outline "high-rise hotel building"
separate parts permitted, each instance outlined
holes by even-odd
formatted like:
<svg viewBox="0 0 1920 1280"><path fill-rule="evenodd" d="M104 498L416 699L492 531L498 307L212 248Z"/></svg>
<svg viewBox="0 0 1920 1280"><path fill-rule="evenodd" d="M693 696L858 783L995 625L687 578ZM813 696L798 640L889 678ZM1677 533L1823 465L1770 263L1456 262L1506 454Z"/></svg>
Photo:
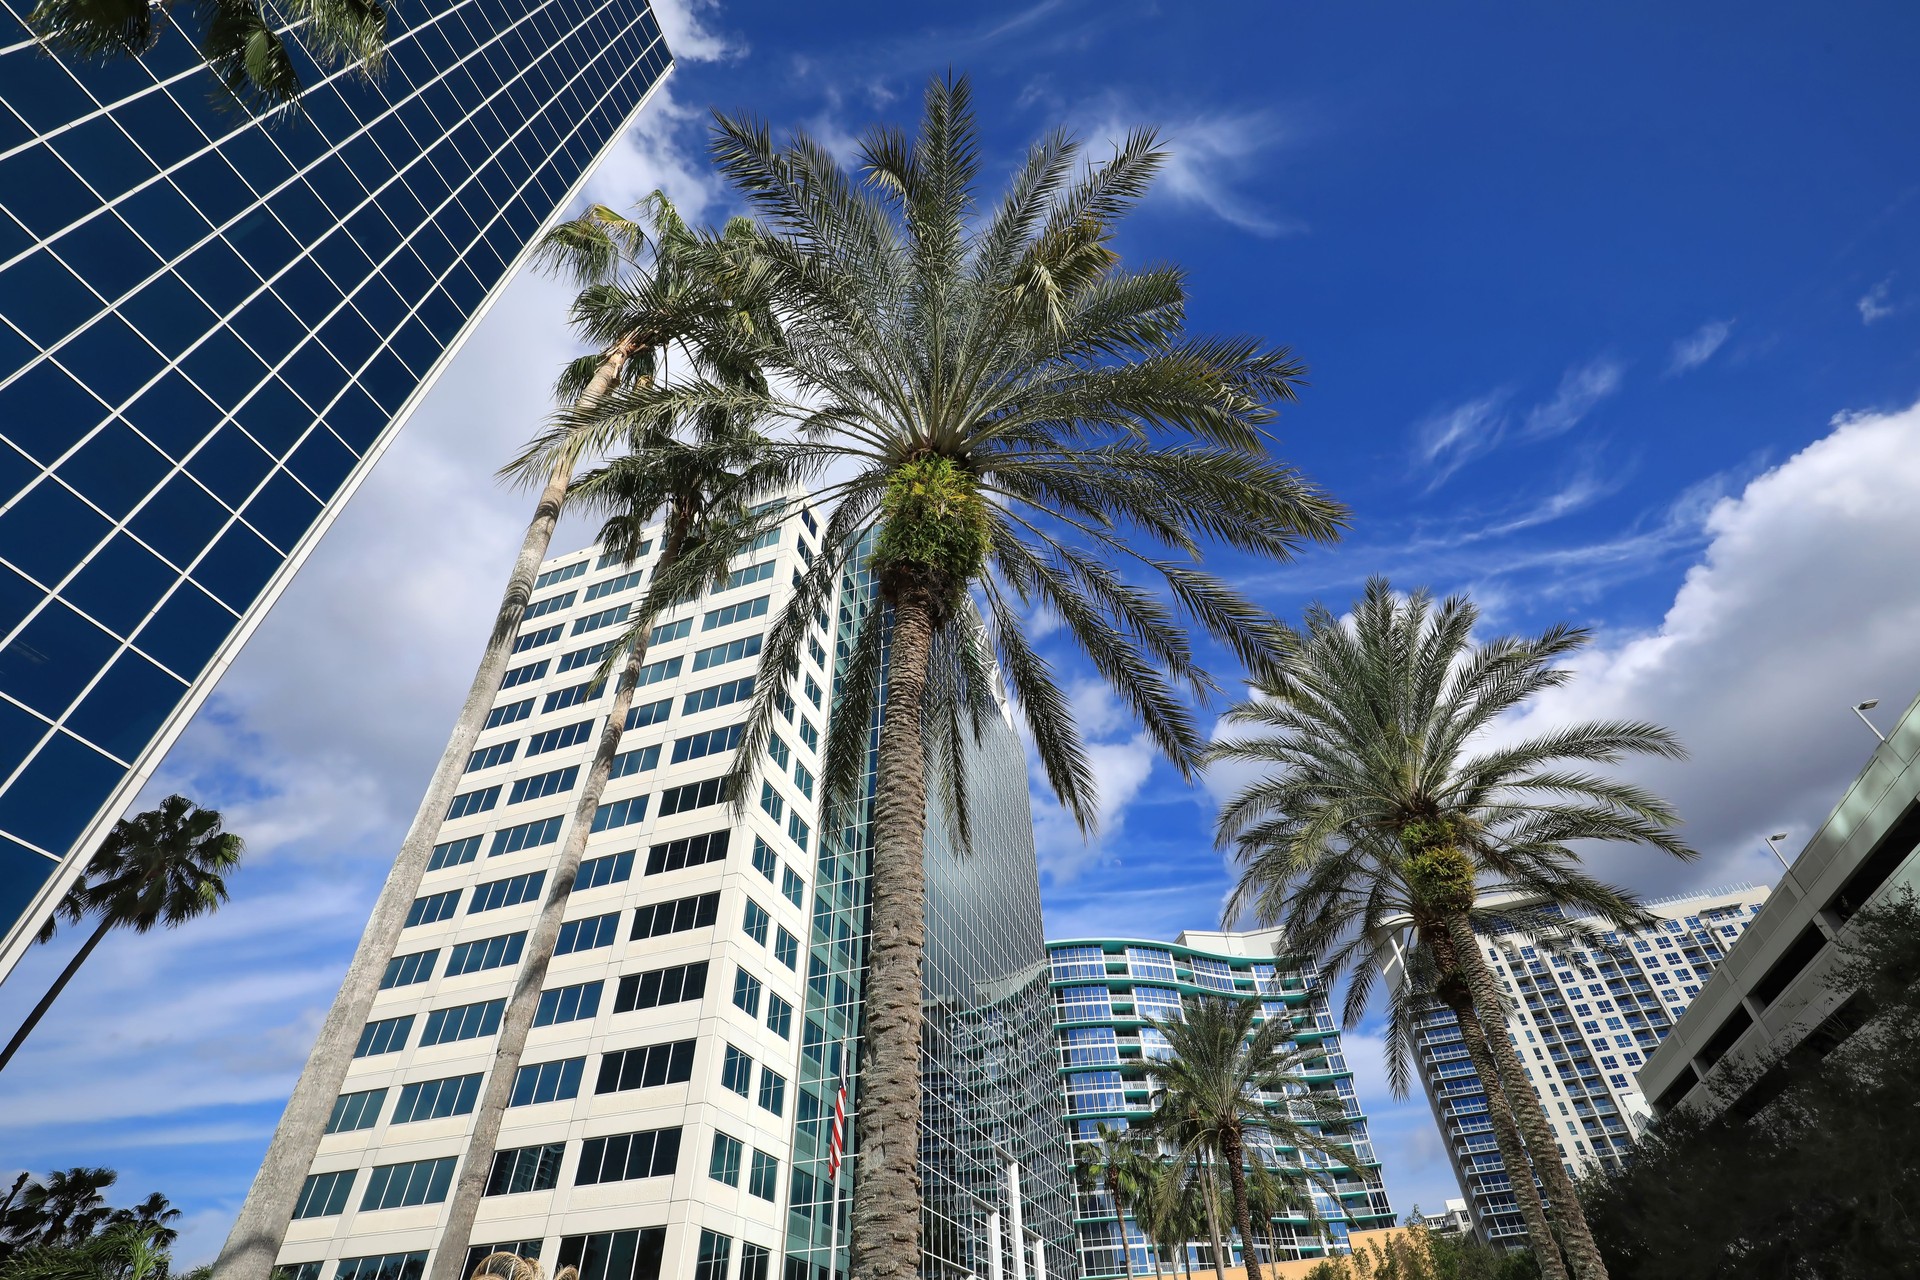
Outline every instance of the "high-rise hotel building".
<svg viewBox="0 0 1920 1280"><path fill-rule="evenodd" d="M1640 1071L1766 902L1767 888L1742 886L1647 903L1658 925L1638 931L1603 930L1594 947L1571 941L1552 942L1550 930L1478 932L1487 959L1511 1003L1507 1028L1555 1131L1560 1157L1576 1177L1596 1166L1617 1167L1653 1112L1639 1082ZM1489 1123L1484 1086L1470 1062L1451 1011L1437 1007L1422 1017L1416 1038L1417 1068L1481 1239L1498 1246L1523 1244L1527 1233Z"/></svg>
<svg viewBox="0 0 1920 1280"><path fill-rule="evenodd" d="M1316 1212L1273 1219L1259 1256L1274 1262L1344 1253L1348 1234L1393 1225L1393 1214L1319 970L1311 958L1288 953L1282 930L1230 933L1187 931L1171 943L1130 939L1080 939L1049 942L1058 1068L1066 1101L1066 1128L1075 1143L1096 1139L1100 1125L1123 1130L1152 1112L1146 1064L1168 1054L1167 1040L1151 1022L1180 1019L1188 997L1224 997L1260 1003L1261 1020L1284 1018L1293 1044L1318 1051L1305 1068L1311 1091L1339 1099L1352 1121L1328 1141L1351 1152L1343 1163L1323 1167L1335 1189L1309 1183ZM1075 1214L1081 1276L1091 1278L1155 1271L1149 1239L1130 1213L1119 1216L1106 1192L1081 1187ZM1315 1153L1275 1147L1263 1135L1249 1134L1252 1154L1276 1169L1319 1163ZM1189 1244L1186 1259L1161 1258L1164 1266L1211 1266L1211 1242ZM1267 1105L1284 1108L1287 1099L1273 1096Z"/></svg>
<svg viewBox="0 0 1920 1280"><path fill-rule="evenodd" d="M644 590L653 555L627 565L591 549L545 563L502 688L446 822L279 1256L297 1280L418 1280L436 1248L507 1249L595 1280L819 1280L846 1273L847 1206L858 1169L862 978L866 961L870 800L843 830L823 830L818 780L836 668L874 597L865 572L848 574L835 609L809 631L799 668L783 677L760 668L761 639L814 550L815 517L798 508L717 586L658 618L625 736L592 830L470 1242L441 1240L447 1200L502 1015L611 692L591 684L596 663ZM930 826L922 1157L926 1183L926 1276L1019 1275L1071 1274L1071 1213L1057 1083L1050 1064L1049 1000L1023 749L1009 722L997 720L972 754L973 850L963 852L937 805ZM783 679L771 745L740 816L721 793L757 685ZM830 1122L843 1062L849 1067L850 1165L841 1173L837 1226L827 1162Z"/></svg>
<svg viewBox="0 0 1920 1280"><path fill-rule="evenodd" d="M45 55L24 23L34 0L0 0L0 977L14 964L46 916L490 300L672 65L647 0L458 0L392 7L383 74L316 73L300 110L259 118L225 106L188 38L162 21L160 44L143 58L98 65Z"/></svg>

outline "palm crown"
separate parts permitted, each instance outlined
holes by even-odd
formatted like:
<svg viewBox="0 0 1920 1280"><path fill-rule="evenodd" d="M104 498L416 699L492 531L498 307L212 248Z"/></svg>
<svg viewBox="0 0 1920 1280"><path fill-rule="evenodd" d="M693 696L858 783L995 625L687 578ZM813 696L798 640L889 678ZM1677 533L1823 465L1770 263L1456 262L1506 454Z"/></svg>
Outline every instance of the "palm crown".
<svg viewBox="0 0 1920 1280"><path fill-rule="evenodd" d="M1404 964L1387 1038L1389 1077L1397 1092L1406 1091L1415 1018L1434 994L1451 1010L1487 1095L1490 1121L1508 1171L1536 1170L1578 1280L1606 1276L1539 1102L1506 1032L1504 997L1480 953L1472 923L1495 903L1519 904L1518 925L1583 916L1638 926L1647 916L1630 895L1583 872L1575 844L1588 841L1638 843L1684 859L1696 856L1673 832L1677 814L1651 791L1593 770L1635 754L1679 759L1683 752L1667 729L1645 722L1592 720L1508 743L1490 741L1499 718L1572 677L1561 661L1589 640L1582 629L1558 625L1537 637L1472 642L1477 610L1462 596L1434 605L1426 591L1398 600L1385 580L1373 579L1347 622L1320 605L1308 611L1302 628L1279 629L1279 659L1255 684L1255 697L1231 708L1227 721L1248 731L1215 744L1214 759L1259 767L1260 775L1221 811L1218 834L1244 868L1228 911L1287 927L1297 946L1321 954L1329 982L1346 974L1345 1023L1356 1025L1368 1005L1375 976ZM1516 1199L1547 1277L1565 1276L1554 1235L1527 1178L1516 1182ZM1403 952L1399 936L1411 928L1413 946Z"/></svg>
<svg viewBox="0 0 1920 1280"><path fill-rule="evenodd" d="M1220 840L1236 852L1244 869L1229 911L1287 927L1297 945L1323 954L1329 981L1349 973L1345 1021L1353 1026L1368 1002L1392 921L1429 922L1439 913L1473 909L1490 894L1551 902L1627 924L1643 918L1632 897L1582 872L1574 841L1638 842L1685 859L1697 856L1671 829L1678 818L1668 803L1642 787L1589 770L1636 753L1678 759L1684 754L1669 731L1649 722L1591 721L1502 745L1486 741L1497 719L1572 676L1558 661L1587 644L1588 632L1559 625L1537 637L1471 642L1478 610L1462 596L1435 605L1424 590L1400 601L1383 579L1373 579L1348 624L1321 605L1308 610L1302 628L1282 628L1282 659L1226 717L1240 732L1215 744L1214 760L1260 767L1261 773L1222 809Z"/></svg>
<svg viewBox="0 0 1920 1280"><path fill-rule="evenodd" d="M804 135L778 148L758 123L723 118L716 129L715 158L770 228L736 263L770 299L784 332L761 356L775 391L750 393L701 375L625 390L579 425L604 437L697 408L724 407L797 428L783 447L804 462L831 514L815 564L766 644L772 662L790 659L873 525L875 566L896 590L921 593L944 633L927 709L940 715L984 709L990 652L1014 690L1054 789L1085 825L1093 816L1093 775L1050 668L1025 638L1034 607L1052 612L1132 707L1165 754L1187 774L1199 766L1205 743L1174 685L1212 692L1180 622L1184 613L1250 663L1263 655L1263 614L1194 564L1207 540L1284 559L1305 539L1333 539L1345 520L1340 506L1261 452L1274 401L1291 399L1303 368L1286 353L1248 338L1197 338L1184 331L1185 281L1174 268L1124 269L1110 245L1117 220L1142 197L1164 154L1150 133L1133 134L1107 159L1079 168L1080 147L1058 132L1035 144L992 216L977 220L978 138L966 81L931 85L919 138L878 130L862 144L863 184ZM869 628L843 682L841 725L860 726L876 702L881 628ZM843 795L865 765L865 730L853 730L826 761L830 794ZM1162 579L1174 605L1128 581L1134 570ZM986 625L962 622L971 590ZM758 706L753 733L765 733L771 699Z"/></svg>
<svg viewBox="0 0 1920 1280"><path fill-rule="evenodd" d="M92 913L116 927L130 927L141 934L159 926L174 927L217 909L229 899L224 876L238 866L245 845L239 836L225 832L220 812L201 808L184 797L171 794L155 808L119 821L87 868L84 878L61 903L59 913L74 922Z"/></svg>

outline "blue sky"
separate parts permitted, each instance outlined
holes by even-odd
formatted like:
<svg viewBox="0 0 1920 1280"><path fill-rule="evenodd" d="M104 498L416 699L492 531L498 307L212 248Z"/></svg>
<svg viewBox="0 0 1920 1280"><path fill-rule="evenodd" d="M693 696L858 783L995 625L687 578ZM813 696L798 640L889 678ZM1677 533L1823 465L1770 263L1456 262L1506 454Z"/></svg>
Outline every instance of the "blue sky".
<svg viewBox="0 0 1920 1280"><path fill-rule="evenodd" d="M1196 327L1251 332L1292 347L1312 366L1311 386L1280 422L1281 452L1354 508L1350 538L1286 567L1220 560L1219 567L1283 617L1315 598L1344 603L1370 572L1480 599L1488 633L1574 620L1597 635L1574 683L1527 719L1639 715L1673 725L1694 757L1637 773L1679 803L1703 860L1687 868L1604 852L1602 871L1646 894L1770 877L1761 833L1814 829L1873 745L1846 707L1874 695L1893 713L1920 690L1920 242L1920 173L1912 163L1920 105L1909 63L1920 17L1903 5L1496 6L1047 3L1043 4L660 4L680 65L667 90L595 180L594 198L625 204L661 184L690 212L719 217L734 207L701 160L707 109L748 110L844 150L872 120L911 121L925 78L952 68L975 77L991 171L1004 171L1042 128L1065 122L1095 146L1137 123L1161 126L1174 155L1159 190L1126 228L1123 253L1178 261L1190 272ZM160 1188L188 1210L187 1256L210 1256L230 1221L457 706L525 506L487 477L544 411L544 387L568 349L557 288L533 276L512 285L183 739L156 784L224 807L253 850L227 911L173 935L106 943L0 1084L0 1147L19 1168L103 1163L121 1169L127 1200ZM1159 936L1215 925L1229 875L1208 838L1218 791L1182 785L1064 653L1102 774L1107 824L1090 848L1036 798L1049 933ZM1397 1210L1455 1195L1423 1104L1390 1099L1366 1028L1351 1046ZM64 958L64 942L36 954L0 992L0 1023L17 1020Z"/></svg>

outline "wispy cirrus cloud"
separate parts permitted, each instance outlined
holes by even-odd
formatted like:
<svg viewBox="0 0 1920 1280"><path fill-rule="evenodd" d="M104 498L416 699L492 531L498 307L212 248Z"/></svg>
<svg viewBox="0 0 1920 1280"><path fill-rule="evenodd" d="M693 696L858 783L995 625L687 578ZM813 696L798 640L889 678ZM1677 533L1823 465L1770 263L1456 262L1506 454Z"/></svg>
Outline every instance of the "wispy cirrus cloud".
<svg viewBox="0 0 1920 1280"><path fill-rule="evenodd" d="M1506 408L1511 392L1501 389L1436 413L1416 425L1416 455L1418 463L1430 472L1426 488L1428 492L1438 489L1462 466L1496 447L1506 432L1510 420Z"/></svg>
<svg viewBox="0 0 1920 1280"><path fill-rule="evenodd" d="M1602 401L1617 392L1623 381L1624 365L1604 355L1567 370L1552 397L1521 412L1511 406L1514 390L1506 386L1438 411L1414 425L1416 470L1425 476L1424 491L1431 493L1445 484L1459 469L1511 439L1540 440L1564 434L1585 419Z"/></svg>
<svg viewBox="0 0 1920 1280"><path fill-rule="evenodd" d="M1669 376L1676 376L1690 371L1704 364L1718 352L1731 335L1734 321L1730 320L1713 320L1704 324L1690 335L1678 340L1673 344L1668 371Z"/></svg>
<svg viewBox="0 0 1920 1280"><path fill-rule="evenodd" d="M1900 309L1900 305L1890 300L1890 294L1893 277L1889 276L1875 284L1867 293L1857 300L1856 305L1864 325L1871 325L1892 316Z"/></svg>
<svg viewBox="0 0 1920 1280"><path fill-rule="evenodd" d="M1604 400L1618 391L1623 379L1625 366L1608 357L1599 357L1565 372L1553 398L1529 410L1522 431L1528 438L1544 438L1563 434L1579 424Z"/></svg>

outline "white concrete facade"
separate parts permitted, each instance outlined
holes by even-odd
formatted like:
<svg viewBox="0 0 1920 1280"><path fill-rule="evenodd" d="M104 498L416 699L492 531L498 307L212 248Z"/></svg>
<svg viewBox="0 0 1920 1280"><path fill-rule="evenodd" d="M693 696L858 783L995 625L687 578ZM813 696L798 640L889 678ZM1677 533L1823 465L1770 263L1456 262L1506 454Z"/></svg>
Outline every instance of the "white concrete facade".
<svg viewBox="0 0 1920 1280"><path fill-rule="evenodd" d="M510 1109L498 1145L501 1151L561 1144L558 1164L523 1180L540 1188L488 1195L471 1237L476 1245L538 1241L549 1273L572 1238L638 1231L631 1259L587 1251L585 1280L694 1276L704 1230L729 1241L716 1280L763 1280L780 1272L792 1143L799 1108L809 890L820 828L814 795L827 710L829 632L816 629L790 685L793 715L774 722L782 747L765 762L745 817L697 791L680 813L663 813L669 793L723 776L735 752L703 736L743 722L752 680L760 677L757 642L790 594L814 520L796 507L775 543L736 559L738 582L661 615L630 727L586 848L587 868L567 910L569 923L615 917L579 931L592 945L553 958L544 989L585 988L579 997L552 997L560 1012L577 1015L533 1029L521 1069L579 1061L570 1093ZM611 692L568 693L592 678L595 661L563 658L615 637L623 623L594 621L640 600L657 548L632 565L610 563L594 548L548 560L520 633L529 638L495 704L501 723L481 734L463 793L436 840L449 863L425 875L420 895L459 894L451 913L407 927L396 957L438 952L422 979L381 992L371 1019L414 1018L396 1050L357 1058L343 1092L383 1091L370 1126L328 1134L312 1167L316 1174L353 1170L336 1212L295 1219L279 1258L303 1280L404 1277L419 1273L403 1258L436 1249L446 1211L444 1179L427 1176L426 1204L375 1208L375 1168L460 1158L473 1121L471 1111L427 1119L396 1119L406 1085L480 1075L493 1066L493 1035L423 1044L435 1012L507 999L518 963L450 975L456 947L529 930L543 894L487 910L497 881L543 873L555 858ZM595 1138L677 1129L680 1143L670 1173L582 1184L582 1143ZM691 1041L691 1066L685 1081L599 1091L610 1053ZM699 995L618 1013L641 973L706 965ZM672 841L724 837L725 855L705 862L675 856ZM732 1181L709 1175L718 1133L741 1144ZM638 927L640 915L692 898L675 923L710 920L687 928ZM510 832L551 819L553 834L514 852ZM540 796L512 803L517 785L567 769L577 774L531 788ZM571 745L538 752L542 734Z"/></svg>

